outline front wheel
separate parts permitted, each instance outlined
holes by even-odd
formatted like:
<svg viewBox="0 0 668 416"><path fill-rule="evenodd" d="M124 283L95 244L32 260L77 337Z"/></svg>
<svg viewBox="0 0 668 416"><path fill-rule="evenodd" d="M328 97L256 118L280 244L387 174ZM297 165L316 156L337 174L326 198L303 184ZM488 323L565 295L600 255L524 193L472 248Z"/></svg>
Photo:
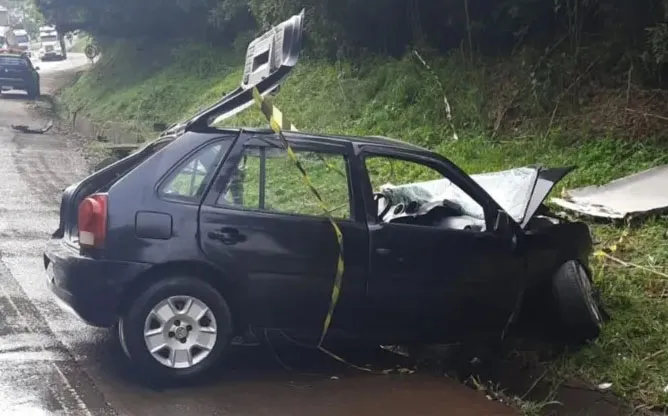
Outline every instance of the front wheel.
<svg viewBox="0 0 668 416"><path fill-rule="evenodd" d="M192 277L170 277L155 283L137 297L120 320L118 326L120 343L125 353L140 373L162 383L176 382L180 383L196 381L211 373L216 368L230 344L233 332L231 312L225 299L212 287L202 280Z"/></svg>
<svg viewBox="0 0 668 416"><path fill-rule="evenodd" d="M564 335L571 341L578 344L598 337L603 321L603 316L598 302L595 298L591 280L584 268L578 261L573 260L563 263L552 278L552 295L559 326Z"/></svg>

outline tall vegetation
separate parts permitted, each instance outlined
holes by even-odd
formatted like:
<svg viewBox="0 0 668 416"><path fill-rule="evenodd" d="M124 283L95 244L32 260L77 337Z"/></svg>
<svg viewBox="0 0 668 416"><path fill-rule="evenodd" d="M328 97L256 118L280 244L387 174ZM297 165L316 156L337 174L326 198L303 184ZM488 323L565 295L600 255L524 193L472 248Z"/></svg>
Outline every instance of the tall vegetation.
<svg viewBox="0 0 668 416"><path fill-rule="evenodd" d="M93 34L115 38L150 37L161 39L184 37L222 42L231 41L241 32L267 27L305 7L308 14L309 51L313 55L334 58L368 52L396 55L402 54L408 45L426 45L442 51L458 49L470 56L475 52L485 55L514 54L528 46L543 50L556 47L566 47L573 58L593 52L588 47L595 44L598 57L612 70L623 71L633 64L642 71L647 81L655 83L666 83L668 59L668 0L382 0L114 0L33 0L48 20L68 29L85 29Z"/></svg>

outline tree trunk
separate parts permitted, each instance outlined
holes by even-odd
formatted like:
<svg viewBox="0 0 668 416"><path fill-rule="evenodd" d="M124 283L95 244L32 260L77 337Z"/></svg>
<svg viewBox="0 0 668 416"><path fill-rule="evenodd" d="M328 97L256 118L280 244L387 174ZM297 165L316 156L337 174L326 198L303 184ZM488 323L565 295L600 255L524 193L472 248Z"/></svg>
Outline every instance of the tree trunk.
<svg viewBox="0 0 668 416"><path fill-rule="evenodd" d="M64 33L62 33L57 27L58 33L58 37L62 53L64 59L67 59L67 50Z"/></svg>

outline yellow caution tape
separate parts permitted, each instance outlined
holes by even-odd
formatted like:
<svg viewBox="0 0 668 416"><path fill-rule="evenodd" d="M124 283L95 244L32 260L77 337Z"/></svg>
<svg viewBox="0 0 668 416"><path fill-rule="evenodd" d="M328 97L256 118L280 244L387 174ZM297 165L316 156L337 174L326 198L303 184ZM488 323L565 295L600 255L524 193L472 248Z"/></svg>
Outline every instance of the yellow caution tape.
<svg viewBox="0 0 668 416"><path fill-rule="evenodd" d="M294 124L284 118L283 113L276 107L273 104L269 97L265 98L261 96L258 91L257 95L260 95L261 103L259 103L263 113L271 124L272 117L283 131L286 129L282 126L289 125L289 131L298 131ZM325 160L323 156L317 153L316 152L316 157L330 170L334 171L345 179L347 180L347 175L342 171ZM254 95L257 103L257 97Z"/></svg>
<svg viewBox="0 0 668 416"><path fill-rule="evenodd" d="M296 131L296 127L283 116L282 112L273 105L270 100L262 97L257 88L253 88L253 93L254 99L269 122L272 129L279 137L290 159L299 171L303 181L315 197L320 207L324 214L328 219L335 233L339 249L336 270L329 308L323 324L322 332L317 347L327 354L341 362L348 363L336 355L324 349L322 345L329 329L338 300L341 292L342 278L344 271L344 257L343 236L339 227L330 214L331 210L313 185L305 169L296 156L290 145L283 134L283 125L290 126L290 130ZM360 369L367 370L365 368L353 366Z"/></svg>
<svg viewBox="0 0 668 416"><path fill-rule="evenodd" d="M262 97L257 88L253 88L253 96L255 101L268 121L272 129L279 137L290 159L300 172L303 181L315 197L323 213L328 219L335 233L339 250L336 270L329 308L323 324L322 332L318 344L314 347L335 360L358 370L378 374L388 374L396 370L390 369L382 371L375 371L369 368L356 365L329 351L322 346L328 331L340 296L344 266L344 258L343 235L338 225L330 214L332 211L312 183L305 169L296 156L288 141L283 134L283 126L289 126L290 131L297 131L296 127L287 119L279 109L275 107L269 98ZM333 170L347 179L347 175L337 168L329 164L325 159L318 155L320 159L329 169ZM399 372L411 374L414 370L400 368Z"/></svg>

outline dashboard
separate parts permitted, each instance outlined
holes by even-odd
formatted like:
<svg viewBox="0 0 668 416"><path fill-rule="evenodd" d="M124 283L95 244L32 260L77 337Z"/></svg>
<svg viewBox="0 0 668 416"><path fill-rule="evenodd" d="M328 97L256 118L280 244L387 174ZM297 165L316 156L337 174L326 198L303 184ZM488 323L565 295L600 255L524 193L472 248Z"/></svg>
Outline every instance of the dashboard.
<svg viewBox="0 0 668 416"><path fill-rule="evenodd" d="M460 205L453 201L447 200L429 202L421 203L415 200L396 203L392 205L382 219L385 223L411 224L415 225L432 226L441 228L473 231L480 232L485 230L485 223L484 219L477 218L466 214Z"/></svg>

